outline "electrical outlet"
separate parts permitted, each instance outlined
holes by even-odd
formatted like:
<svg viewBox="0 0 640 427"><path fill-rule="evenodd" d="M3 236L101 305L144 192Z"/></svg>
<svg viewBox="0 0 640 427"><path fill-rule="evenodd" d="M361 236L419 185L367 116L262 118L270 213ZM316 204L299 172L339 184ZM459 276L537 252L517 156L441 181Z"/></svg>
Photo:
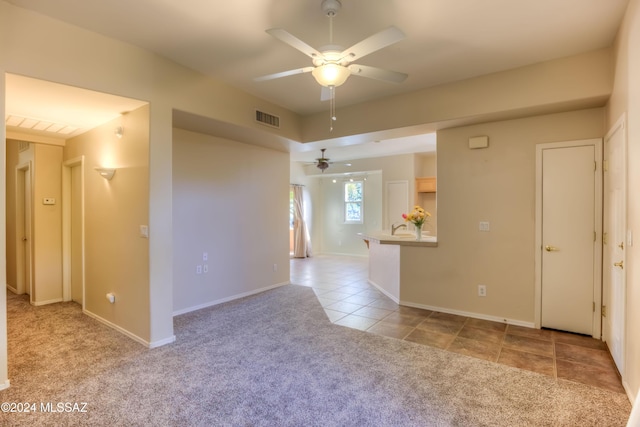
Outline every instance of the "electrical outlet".
<svg viewBox="0 0 640 427"><path fill-rule="evenodd" d="M486 285L478 285L478 296L481 297L486 297L487 295Z"/></svg>
<svg viewBox="0 0 640 427"><path fill-rule="evenodd" d="M197 265L196 268L196 274L202 274L202 265Z"/></svg>
<svg viewBox="0 0 640 427"><path fill-rule="evenodd" d="M205 261L209 260L208 259L208 252L203 252L202 260Z"/></svg>

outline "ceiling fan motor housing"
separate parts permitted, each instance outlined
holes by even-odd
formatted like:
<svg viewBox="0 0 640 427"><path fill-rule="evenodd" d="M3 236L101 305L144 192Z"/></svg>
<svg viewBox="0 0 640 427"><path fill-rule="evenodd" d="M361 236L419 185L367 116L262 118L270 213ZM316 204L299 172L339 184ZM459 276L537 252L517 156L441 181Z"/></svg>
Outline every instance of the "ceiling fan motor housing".
<svg viewBox="0 0 640 427"><path fill-rule="evenodd" d="M341 9L341 2L338 0L323 0L321 5L321 9L325 15L329 17L334 16L338 13L337 12Z"/></svg>

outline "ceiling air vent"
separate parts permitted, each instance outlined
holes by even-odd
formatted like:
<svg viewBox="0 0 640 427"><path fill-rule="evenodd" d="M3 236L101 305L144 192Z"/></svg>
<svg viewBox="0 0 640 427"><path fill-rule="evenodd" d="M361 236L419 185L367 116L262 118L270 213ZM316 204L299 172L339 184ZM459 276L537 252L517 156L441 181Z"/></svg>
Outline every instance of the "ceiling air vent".
<svg viewBox="0 0 640 427"><path fill-rule="evenodd" d="M280 117L257 110L255 112L255 118L257 122L276 128L280 128Z"/></svg>

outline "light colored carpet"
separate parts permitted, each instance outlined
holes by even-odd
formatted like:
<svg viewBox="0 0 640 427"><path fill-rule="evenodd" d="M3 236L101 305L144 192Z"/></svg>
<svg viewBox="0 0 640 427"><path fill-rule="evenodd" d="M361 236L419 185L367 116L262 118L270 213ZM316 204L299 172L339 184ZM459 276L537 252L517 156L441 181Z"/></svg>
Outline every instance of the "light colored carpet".
<svg viewBox="0 0 640 427"><path fill-rule="evenodd" d="M37 402L39 412L27 414L2 413L1 425L182 426L616 426L624 426L631 407L625 395L561 380L416 344L380 336L331 324L310 288L288 285L265 293L177 317L174 322L177 342L151 351L82 314L76 304L64 303L32 308L24 297L8 294L9 347L11 388L0 392L0 402ZM86 413L41 413L40 402L87 402Z"/></svg>

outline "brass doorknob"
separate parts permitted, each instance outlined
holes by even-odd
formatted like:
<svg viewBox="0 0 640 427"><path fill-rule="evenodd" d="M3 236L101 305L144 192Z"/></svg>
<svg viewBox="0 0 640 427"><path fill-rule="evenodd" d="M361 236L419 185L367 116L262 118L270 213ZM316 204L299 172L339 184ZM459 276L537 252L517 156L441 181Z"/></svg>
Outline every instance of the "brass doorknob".
<svg viewBox="0 0 640 427"><path fill-rule="evenodd" d="M545 250L549 252L553 251L557 251L560 250L556 247L548 245L546 245L545 248Z"/></svg>
<svg viewBox="0 0 640 427"><path fill-rule="evenodd" d="M621 269L625 268L623 266L623 262L624 262L622 259L621 261L613 264L616 267L620 267Z"/></svg>

